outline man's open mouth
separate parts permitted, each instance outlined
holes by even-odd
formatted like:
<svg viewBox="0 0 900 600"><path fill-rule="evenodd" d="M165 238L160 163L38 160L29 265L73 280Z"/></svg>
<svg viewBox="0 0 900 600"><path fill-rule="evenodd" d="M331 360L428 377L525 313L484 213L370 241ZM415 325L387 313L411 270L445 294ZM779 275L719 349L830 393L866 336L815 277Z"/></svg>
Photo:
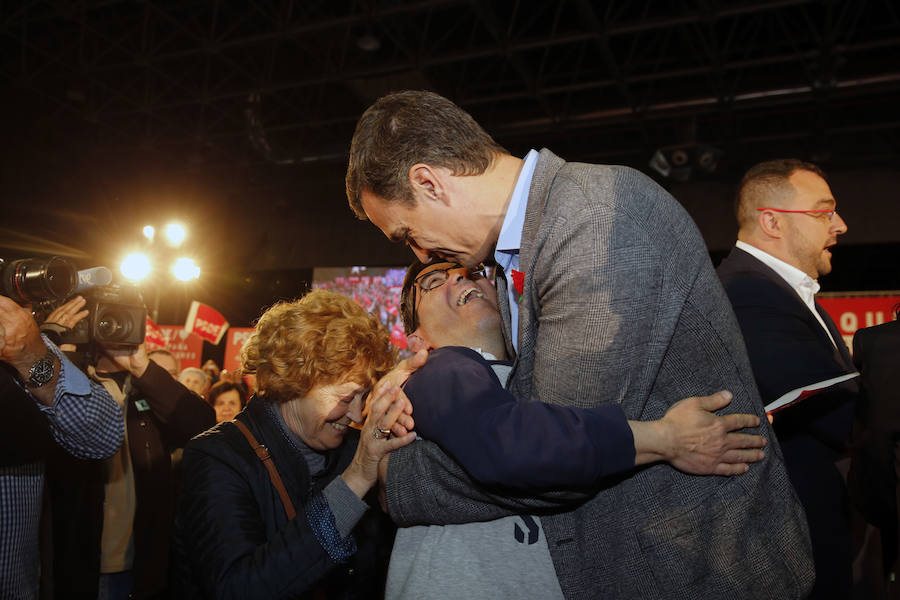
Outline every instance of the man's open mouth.
<svg viewBox="0 0 900 600"><path fill-rule="evenodd" d="M484 294L477 288L473 287L465 290L460 295L457 301L457 306L462 306L466 304L471 300L477 298L484 299Z"/></svg>

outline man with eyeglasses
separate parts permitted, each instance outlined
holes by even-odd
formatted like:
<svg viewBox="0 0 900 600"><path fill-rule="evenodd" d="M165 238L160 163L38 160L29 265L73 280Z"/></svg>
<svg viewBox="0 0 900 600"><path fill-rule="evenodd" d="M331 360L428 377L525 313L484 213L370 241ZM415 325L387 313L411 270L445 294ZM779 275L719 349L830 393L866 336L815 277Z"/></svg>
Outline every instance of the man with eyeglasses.
<svg viewBox="0 0 900 600"><path fill-rule="evenodd" d="M426 91L405 91L379 98L360 118L351 143L346 182L348 201L358 217L368 219L391 240L407 244L423 263L439 258L472 267L490 258L503 268L497 280L505 346L515 360L507 389L520 400L587 408L617 403L629 419L659 419L682 398L728 389L734 399L722 412L764 415L739 329L696 225L673 197L640 172L625 167L567 162L546 148L517 158L500 146L470 115L446 98ZM808 534L803 513L776 448L739 478L695 477L662 463L648 465L542 519L555 570L566 598L800 598L811 585L812 573ZM385 496L392 516L400 524L478 521L499 516L522 502L480 489L451 459L428 446L412 444L390 455ZM756 432L771 439L771 429L765 420Z"/></svg>
<svg viewBox="0 0 900 600"><path fill-rule="evenodd" d="M831 248L848 228L836 209L836 201L821 169L805 161L787 159L764 162L751 168L742 179L736 195L736 212L739 228L737 244L717 269L741 327L763 403L768 404L791 390L855 371L848 349L832 320L813 297L819 289L818 278L831 272ZM852 565L851 532L845 482L834 463L846 455L858 389L858 380L853 378L774 415L774 428L782 449L790 478L805 508L812 542L817 577L811 598L849 598L852 588Z"/></svg>
<svg viewBox="0 0 900 600"><path fill-rule="evenodd" d="M534 494L552 489L577 488L589 496L591 488L603 485L601 478L656 461L667 461L683 471L699 475L733 475L746 472L749 463L761 460L764 437L731 431L760 423L757 415L716 415L710 411L728 404L728 395L684 399L657 421L627 421L620 405L608 404L588 410L533 402L518 402L503 386L511 370L501 330L496 290L485 277L483 265L470 270L454 262L415 263L407 272L401 295L401 316L412 350L431 350L427 363L410 377L404 389L414 407L417 434L441 447L482 485ZM501 598L525 596L544 599L563 598L539 516L517 515L476 523L403 527L398 530L386 586L386 598ZM579 497L574 489L566 499Z"/></svg>

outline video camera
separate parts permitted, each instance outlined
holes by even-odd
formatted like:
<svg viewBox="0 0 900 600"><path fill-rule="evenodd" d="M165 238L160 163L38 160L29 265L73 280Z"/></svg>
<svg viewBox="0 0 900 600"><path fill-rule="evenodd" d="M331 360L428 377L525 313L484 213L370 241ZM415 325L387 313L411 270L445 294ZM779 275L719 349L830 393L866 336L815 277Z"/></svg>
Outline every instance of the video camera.
<svg viewBox="0 0 900 600"><path fill-rule="evenodd" d="M70 330L52 329L50 334L59 344L69 343L82 346L95 342L106 345L137 346L144 342L147 312L140 294L136 287L111 284L112 274L106 267L78 270L66 259L55 256L48 258L28 258L10 261L0 259L0 294L8 297L23 306L32 305L38 322L43 322L48 314L74 294L81 294L87 301L85 308L89 311L89 315Z"/></svg>
<svg viewBox="0 0 900 600"><path fill-rule="evenodd" d="M22 306L30 304L39 304L56 301L71 296L78 282L78 273L73 265L61 257L52 257L48 259L29 258L12 261L0 260L0 294L8 297Z"/></svg>
<svg viewBox="0 0 900 600"><path fill-rule="evenodd" d="M94 342L107 346L137 346L143 343L145 339L147 311L137 287L113 284L95 288L83 293L89 315L75 326L60 336L60 344L68 343L83 346Z"/></svg>

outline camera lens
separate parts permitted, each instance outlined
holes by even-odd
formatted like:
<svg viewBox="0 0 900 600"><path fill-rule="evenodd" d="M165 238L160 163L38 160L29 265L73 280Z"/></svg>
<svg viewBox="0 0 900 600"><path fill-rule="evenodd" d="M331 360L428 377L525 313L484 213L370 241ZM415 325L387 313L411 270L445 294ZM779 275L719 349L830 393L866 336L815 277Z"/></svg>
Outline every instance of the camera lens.
<svg viewBox="0 0 900 600"><path fill-rule="evenodd" d="M4 265L0 274L0 292L20 304L63 298L71 294L77 284L77 272L74 267L64 259L56 256L46 260L34 259L24 259L10 262Z"/></svg>
<svg viewBox="0 0 900 600"><path fill-rule="evenodd" d="M117 342L127 339L131 332L132 322L128 315L123 315L113 311L106 311L99 315L98 314L96 327L97 341L104 342Z"/></svg>

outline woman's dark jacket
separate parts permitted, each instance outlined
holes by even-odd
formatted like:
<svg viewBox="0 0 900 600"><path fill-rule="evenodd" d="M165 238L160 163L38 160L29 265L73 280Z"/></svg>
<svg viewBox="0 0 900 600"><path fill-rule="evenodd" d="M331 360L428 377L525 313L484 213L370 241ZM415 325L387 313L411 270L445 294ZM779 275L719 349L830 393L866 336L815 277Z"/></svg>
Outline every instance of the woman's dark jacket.
<svg viewBox="0 0 900 600"><path fill-rule="evenodd" d="M312 480L305 459L284 432L274 411L263 400L254 398L237 418L246 424L258 441L268 448L298 515L289 522L282 503L266 469L236 425L227 421L194 438L183 451L184 484L177 513L175 546L178 598L276 599L281 598L379 598L383 592L383 581L393 539L393 528L379 510L369 510L350 535L341 540L332 513L321 491L349 465L358 443L358 432L350 429L341 447L328 453L324 473Z"/></svg>

